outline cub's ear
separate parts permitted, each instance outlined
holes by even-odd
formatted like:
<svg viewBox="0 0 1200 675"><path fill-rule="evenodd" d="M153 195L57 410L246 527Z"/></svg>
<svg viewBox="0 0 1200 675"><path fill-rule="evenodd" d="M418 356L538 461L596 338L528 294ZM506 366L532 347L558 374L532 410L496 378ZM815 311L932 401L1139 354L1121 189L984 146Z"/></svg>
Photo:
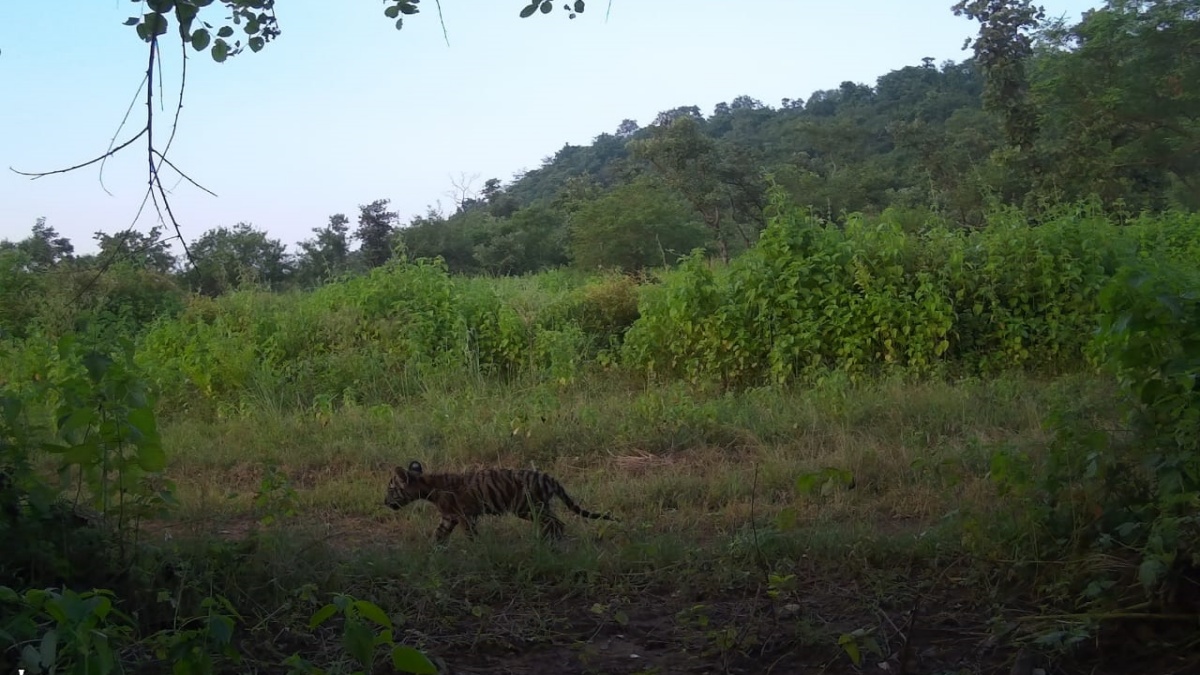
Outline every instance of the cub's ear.
<svg viewBox="0 0 1200 675"><path fill-rule="evenodd" d="M423 468L420 462L413 460L408 467L408 471L414 474L418 475L423 473Z"/></svg>

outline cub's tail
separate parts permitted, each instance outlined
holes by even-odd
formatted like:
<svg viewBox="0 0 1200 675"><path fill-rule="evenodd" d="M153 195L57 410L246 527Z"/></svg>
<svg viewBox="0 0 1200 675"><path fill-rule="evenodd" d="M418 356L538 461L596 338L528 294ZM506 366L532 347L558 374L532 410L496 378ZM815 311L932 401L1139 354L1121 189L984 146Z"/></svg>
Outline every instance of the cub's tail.
<svg viewBox="0 0 1200 675"><path fill-rule="evenodd" d="M618 519L607 513L600 514L588 511L577 505L560 483L554 480L553 490L554 494L573 512L584 518L608 520L615 522L620 522Z"/></svg>

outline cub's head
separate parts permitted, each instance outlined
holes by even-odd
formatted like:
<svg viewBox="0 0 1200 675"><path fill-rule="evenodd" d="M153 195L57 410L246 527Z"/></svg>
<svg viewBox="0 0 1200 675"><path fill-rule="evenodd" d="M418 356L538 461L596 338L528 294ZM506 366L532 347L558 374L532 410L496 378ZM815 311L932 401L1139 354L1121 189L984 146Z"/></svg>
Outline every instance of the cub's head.
<svg viewBox="0 0 1200 675"><path fill-rule="evenodd" d="M417 461L412 461L408 467L396 467L389 482L384 502L386 506L394 510L398 510L402 507L422 497L421 487L424 483L422 465Z"/></svg>

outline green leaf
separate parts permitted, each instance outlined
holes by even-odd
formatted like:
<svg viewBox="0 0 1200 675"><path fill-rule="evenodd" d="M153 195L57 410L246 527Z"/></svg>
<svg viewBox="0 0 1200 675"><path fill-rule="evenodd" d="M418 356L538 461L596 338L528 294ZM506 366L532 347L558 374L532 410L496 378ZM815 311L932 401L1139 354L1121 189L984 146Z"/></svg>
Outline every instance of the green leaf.
<svg viewBox="0 0 1200 675"><path fill-rule="evenodd" d="M122 25L128 26L132 26L137 25L140 21L140 17L128 17Z"/></svg>
<svg viewBox="0 0 1200 675"><path fill-rule="evenodd" d="M91 351L84 355L82 359L83 364L87 370L89 376L94 383L99 383L113 362L112 359L105 354L95 351ZM146 16L147 24L157 27L157 23L150 18L154 17L164 24L163 30L154 32L156 36L165 32L165 19L159 15L147 14Z"/></svg>
<svg viewBox="0 0 1200 675"><path fill-rule="evenodd" d="M191 43L194 50L199 51L205 50L209 45L211 38L210 33L205 29L198 29L191 35Z"/></svg>
<svg viewBox="0 0 1200 675"><path fill-rule="evenodd" d="M218 39L213 45L211 49L211 54L214 61L221 63L225 61L229 53L229 45L222 39Z"/></svg>
<svg viewBox="0 0 1200 675"><path fill-rule="evenodd" d="M265 39L259 36L256 36L249 39L248 45L251 50L256 53L260 51L265 45Z"/></svg>
<svg viewBox="0 0 1200 675"><path fill-rule="evenodd" d="M309 630L314 629L322 624L335 614L337 611L337 607L332 604L327 604L319 610L310 618L309 625Z"/></svg>
<svg viewBox="0 0 1200 675"><path fill-rule="evenodd" d="M162 14L167 14L174 8L175 0L146 0L146 6L155 13Z"/></svg>
<svg viewBox="0 0 1200 675"><path fill-rule="evenodd" d="M168 21L164 15L156 13L148 13L144 15L144 23L140 25L146 26L146 30L149 35L158 36L166 33L168 26ZM97 376L93 375L92 371L92 367L87 364L89 358L106 360L108 362L104 364L104 371L113 362L105 355L93 352L84 357L85 365L95 381L99 381Z"/></svg>
<svg viewBox="0 0 1200 675"><path fill-rule="evenodd" d="M95 440L89 440L81 443L69 445L61 445L46 443L41 445L42 450L51 454L58 454L62 456L62 464L67 465L93 466L99 463L101 454Z"/></svg>
<svg viewBox="0 0 1200 675"><path fill-rule="evenodd" d="M208 634L220 645L227 645L231 642L234 626L234 622L230 617L222 615L210 615L208 619Z"/></svg>
<svg viewBox="0 0 1200 675"><path fill-rule="evenodd" d="M184 2L175 6L175 13L176 19L182 28L189 29L195 18L198 12L198 8L195 5Z"/></svg>
<svg viewBox="0 0 1200 675"><path fill-rule="evenodd" d="M91 407L74 407L70 413L59 418L58 423L58 435L65 438L69 437L75 432L90 428L97 418L97 413L95 409Z"/></svg>
<svg viewBox="0 0 1200 675"><path fill-rule="evenodd" d="M543 14L547 14L551 12L553 8L552 0L545 0L540 4L540 9Z"/></svg>
<svg viewBox="0 0 1200 675"><path fill-rule="evenodd" d="M1145 589L1152 590L1157 586L1167 568L1159 558L1148 558L1141 563L1139 570L1139 580Z"/></svg>
<svg viewBox="0 0 1200 675"><path fill-rule="evenodd" d="M373 660L372 656L374 633L366 624L356 621L351 621L346 624L343 636L343 647L347 653L357 660L365 669L370 669Z"/></svg>
<svg viewBox="0 0 1200 675"><path fill-rule="evenodd" d="M234 32L233 28L228 26L224 26L219 29L217 35L222 38L226 38L232 36Z"/></svg>
<svg viewBox="0 0 1200 675"><path fill-rule="evenodd" d="M413 4L409 2L402 2L399 6L399 10L404 14L408 15L412 15L418 13L419 9Z"/></svg>
<svg viewBox="0 0 1200 675"><path fill-rule="evenodd" d="M138 445L137 458L137 464L142 470L153 473L162 471L166 465L166 453L160 444L156 443L147 443Z"/></svg>
<svg viewBox="0 0 1200 675"><path fill-rule="evenodd" d="M848 634L844 634L839 637L838 643L850 658L853 664L857 666L861 663L862 657L859 647L853 636Z"/></svg>
<svg viewBox="0 0 1200 675"><path fill-rule="evenodd" d="M828 496L834 492L837 487L836 478L830 477L821 485L820 494L824 497Z"/></svg>
<svg viewBox="0 0 1200 675"><path fill-rule="evenodd" d="M157 430L155 414L150 407L134 409L128 413L128 422L141 434L142 439L157 441L159 437Z"/></svg>
<svg viewBox="0 0 1200 675"><path fill-rule="evenodd" d="M400 13L400 5L394 5L386 8L384 12L385 16L394 19L398 17Z"/></svg>
<svg viewBox="0 0 1200 675"><path fill-rule="evenodd" d="M21 657L21 664L32 669L37 668L40 663L40 656L37 649L32 644L27 644L22 648Z"/></svg>
<svg viewBox="0 0 1200 675"><path fill-rule="evenodd" d="M538 7L537 3L533 3L523 8L520 13L520 18L527 18L533 15L537 11Z"/></svg>
<svg viewBox="0 0 1200 675"><path fill-rule="evenodd" d="M43 636L40 646L40 655L41 663L48 667L53 666L57 660L58 635L56 629L49 629Z"/></svg>
<svg viewBox="0 0 1200 675"><path fill-rule="evenodd" d="M362 616L382 626L390 629L394 626L391 620L381 608L372 602L364 600L357 600L353 605Z"/></svg>
<svg viewBox="0 0 1200 675"><path fill-rule="evenodd" d="M802 494L810 494L815 491L820 481L821 475L818 473L807 473L798 477L795 482L796 490Z"/></svg>
<svg viewBox="0 0 1200 675"><path fill-rule="evenodd" d="M411 647L398 645L392 651L392 660L394 668L399 671L419 675L437 675L438 671L432 662L422 653Z"/></svg>

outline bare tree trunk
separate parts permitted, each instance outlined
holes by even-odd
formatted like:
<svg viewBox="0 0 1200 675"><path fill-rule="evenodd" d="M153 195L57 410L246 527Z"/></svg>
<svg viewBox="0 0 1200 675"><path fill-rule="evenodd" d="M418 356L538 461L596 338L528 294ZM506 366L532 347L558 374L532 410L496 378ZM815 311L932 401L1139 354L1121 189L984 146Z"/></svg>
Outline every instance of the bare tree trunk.
<svg viewBox="0 0 1200 675"><path fill-rule="evenodd" d="M721 214L719 208L709 216L706 215L705 219L714 233L716 237L721 258L723 263L728 264L729 260L728 244L721 226Z"/></svg>

